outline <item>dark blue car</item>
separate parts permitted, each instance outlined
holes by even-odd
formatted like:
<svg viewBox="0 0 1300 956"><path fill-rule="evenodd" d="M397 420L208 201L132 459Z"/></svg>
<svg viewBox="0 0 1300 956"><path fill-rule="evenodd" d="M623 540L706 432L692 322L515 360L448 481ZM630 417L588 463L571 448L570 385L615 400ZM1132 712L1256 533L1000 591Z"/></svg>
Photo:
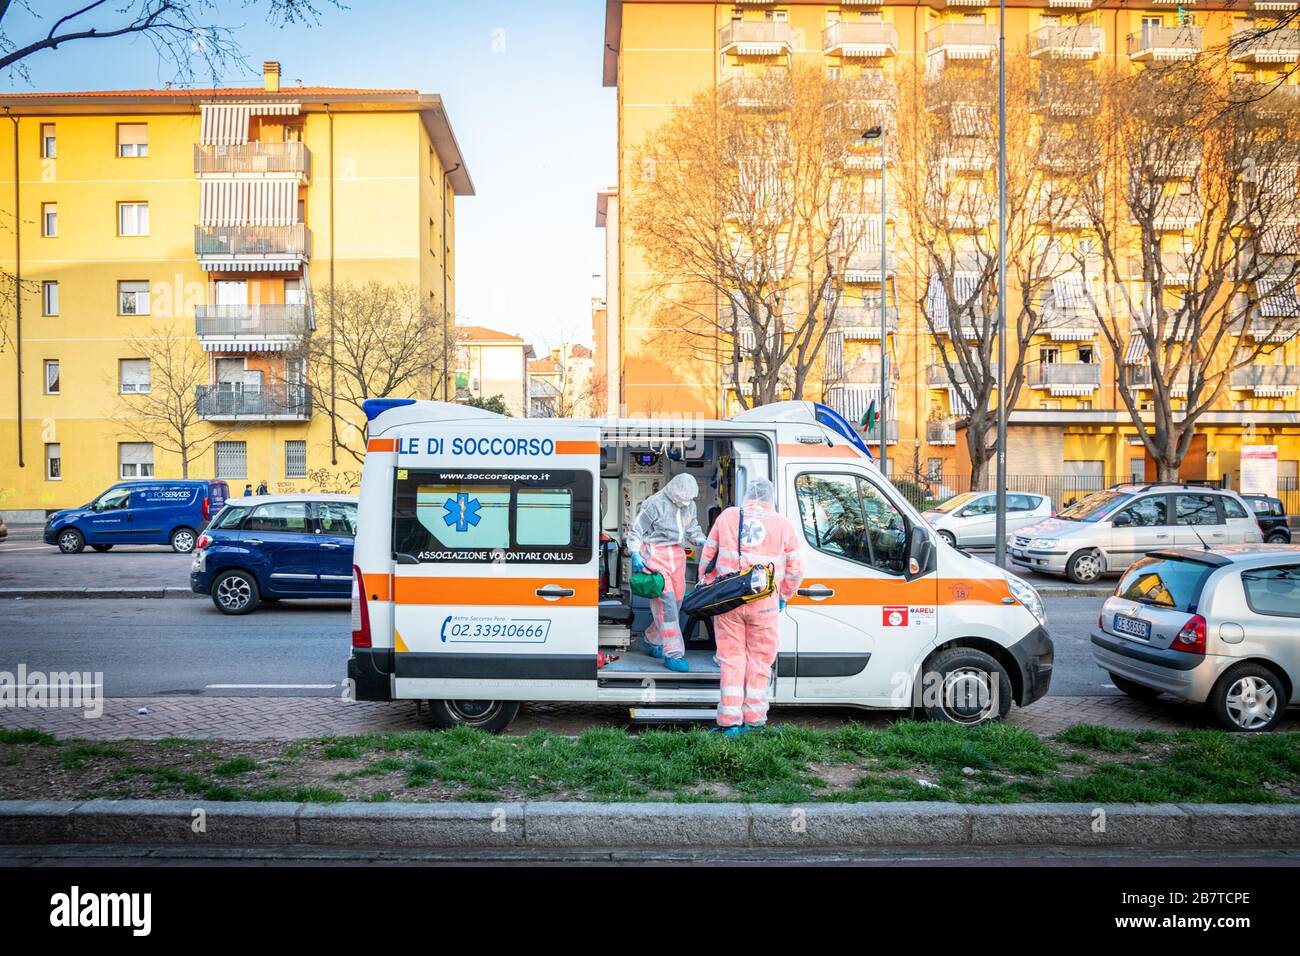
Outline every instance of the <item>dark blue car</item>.
<svg viewBox="0 0 1300 956"><path fill-rule="evenodd" d="M222 509L228 496L228 486L223 480L163 480L145 479L117 483L82 507L55 512L46 519L43 535L45 543L58 546L63 553L80 553L88 544L96 551L105 552L119 544L168 544L177 552L188 553L194 550L197 538L212 516Z"/></svg>
<svg viewBox="0 0 1300 956"><path fill-rule="evenodd" d="M231 499L199 539L191 570L191 590L211 596L216 608L227 614L248 614L262 601L307 598L349 599L353 580L353 548L357 519L356 498L322 494L258 496Z"/></svg>

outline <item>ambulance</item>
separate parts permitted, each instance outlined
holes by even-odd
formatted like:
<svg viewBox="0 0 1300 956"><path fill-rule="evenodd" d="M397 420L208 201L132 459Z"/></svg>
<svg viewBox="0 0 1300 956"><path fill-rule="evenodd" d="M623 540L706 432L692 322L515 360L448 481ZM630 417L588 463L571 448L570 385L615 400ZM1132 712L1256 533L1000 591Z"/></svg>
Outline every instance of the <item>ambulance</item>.
<svg viewBox="0 0 1300 956"><path fill-rule="evenodd" d="M807 574L781 617L780 645L770 690L772 705L902 710L931 719L973 725L1005 716L1013 702L1025 707L1048 692L1054 658L1042 602L1030 584L944 543L877 467L856 430L832 408L807 401L776 402L716 422L691 419L517 419L462 405L401 399L367 401L368 433L355 542L349 694L360 701L422 700L437 726L502 730L527 700L626 705L633 720L672 723L714 718L719 699L719 672L708 622L686 627L688 672L673 672L643 651L640 635L650 618L645 600L631 595L625 536L643 501L679 473L693 474L699 483L698 517L704 529L758 477L774 481L778 509L801 534ZM689 561L688 589L698 573L696 561Z"/></svg>

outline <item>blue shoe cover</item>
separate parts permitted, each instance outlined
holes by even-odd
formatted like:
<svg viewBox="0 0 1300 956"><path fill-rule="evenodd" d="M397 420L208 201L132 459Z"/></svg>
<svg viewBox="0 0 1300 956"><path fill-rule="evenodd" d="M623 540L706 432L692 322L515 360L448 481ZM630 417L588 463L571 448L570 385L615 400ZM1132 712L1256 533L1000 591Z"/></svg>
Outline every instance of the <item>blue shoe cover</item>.
<svg viewBox="0 0 1300 956"><path fill-rule="evenodd" d="M663 658L664 666L668 669L677 672L685 672L689 671L689 665L687 661L684 657L677 657L673 658Z"/></svg>
<svg viewBox="0 0 1300 956"><path fill-rule="evenodd" d="M661 659L663 656L663 649L662 645L654 645L647 642L643 641L643 645L646 653L657 659Z"/></svg>

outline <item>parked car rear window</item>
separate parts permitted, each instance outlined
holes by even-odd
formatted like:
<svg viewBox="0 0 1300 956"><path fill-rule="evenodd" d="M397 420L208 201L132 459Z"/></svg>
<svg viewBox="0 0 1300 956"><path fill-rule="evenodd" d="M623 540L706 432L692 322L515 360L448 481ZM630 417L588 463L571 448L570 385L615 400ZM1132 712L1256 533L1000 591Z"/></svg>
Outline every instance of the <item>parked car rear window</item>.
<svg viewBox="0 0 1300 956"><path fill-rule="evenodd" d="M1243 571L1241 577L1248 604L1256 614L1273 616L1300 617L1300 565L1283 566L1255 569Z"/></svg>
<svg viewBox="0 0 1300 956"><path fill-rule="evenodd" d="M1225 517L1229 519L1249 518L1250 516L1242 506L1234 497L1222 496L1222 500Z"/></svg>
<svg viewBox="0 0 1300 956"><path fill-rule="evenodd" d="M244 530L266 532L305 532L307 527L307 504L303 502L274 502L256 506L244 526Z"/></svg>
<svg viewBox="0 0 1300 956"><path fill-rule="evenodd" d="M1193 612L1198 604L1204 582L1215 569L1211 566L1197 561L1175 558L1147 557L1139 560L1121 577L1115 596L1158 607Z"/></svg>
<svg viewBox="0 0 1300 956"><path fill-rule="evenodd" d="M955 496L935 506L932 510L942 513L949 513L974 500L978 495L975 493L964 493Z"/></svg>
<svg viewBox="0 0 1300 956"><path fill-rule="evenodd" d="M216 529L227 530L238 528L240 524L248 513L249 508L232 506L224 509L212 523L212 528Z"/></svg>
<svg viewBox="0 0 1300 956"><path fill-rule="evenodd" d="M1128 500L1132 496L1126 493L1111 491L1099 491L1090 494L1059 513L1058 517L1067 520L1087 522L1094 522L1099 520L1114 506Z"/></svg>

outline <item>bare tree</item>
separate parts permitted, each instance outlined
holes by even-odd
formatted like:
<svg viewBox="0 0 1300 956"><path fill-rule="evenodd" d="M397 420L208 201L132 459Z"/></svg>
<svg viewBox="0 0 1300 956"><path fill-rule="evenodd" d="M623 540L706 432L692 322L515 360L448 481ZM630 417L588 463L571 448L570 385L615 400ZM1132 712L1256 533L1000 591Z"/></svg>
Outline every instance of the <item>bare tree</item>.
<svg viewBox="0 0 1300 956"><path fill-rule="evenodd" d="M304 358L314 406L329 418L334 445L359 463L365 456L365 436L354 424L365 420L362 404L368 399L395 397L431 398L435 390L434 380L444 366L444 312L431 307L416 286L369 281L362 284L343 283L335 287L334 294L315 297L316 330L307 332L299 349Z"/></svg>
<svg viewBox="0 0 1300 956"><path fill-rule="evenodd" d="M113 383L118 399L112 416L124 436L153 445L178 456L181 463L181 477L189 478L190 465L230 431L230 427L207 421L200 413L199 388L208 384L210 373L209 359L191 336L178 334L170 325L160 323L147 334L132 338L127 346L132 357L147 360L149 364L148 390L124 393Z"/></svg>
<svg viewBox="0 0 1300 956"><path fill-rule="evenodd" d="M641 175L628 185L636 201L627 203L629 232L656 271L643 296L664 349L711 367L724 366L724 387L736 388L744 407L776 401L786 392L798 399L821 370L823 344L835 321L841 278L879 230L870 212L871 157L859 151L864 126L860 100L846 95L844 86L811 65L769 69L763 76L734 75L696 96L649 136L636 155Z"/></svg>
<svg viewBox="0 0 1300 956"><path fill-rule="evenodd" d="M1297 333L1296 283L1300 275L1300 191L1297 187L1300 145L1293 123L1270 109L1268 97L1233 106L1229 80L1204 59L1109 76L1094 139L1102 155L1097 177L1087 181L1082 196L1097 238L1107 286L1091 300L1105 339L1118 357L1119 393L1161 481L1177 479L1198 421L1234 387L1268 388L1271 376L1290 374L1258 363ZM1150 393L1149 405L1138 396L1143 389Z"/></svg>
<svg viewBox="0 0 1300 956"><path fill-rule="evenodd" d="M229 67L243 64L244 56L235 36L236 26L221 23L221 3L216 0L74 0L56 3L45 0L0 0L0 69L8 69L27 79L27 60L37 55L66 45L136 37L151 44L160 63L173 68L175 81L187 82L199 74L208 74L214 84ZM265 7L266 22L276 26L317 24L319 12L313 0L244 0L240 7ZM326 0L334 6L341 6L340 0Z"/></svg>

